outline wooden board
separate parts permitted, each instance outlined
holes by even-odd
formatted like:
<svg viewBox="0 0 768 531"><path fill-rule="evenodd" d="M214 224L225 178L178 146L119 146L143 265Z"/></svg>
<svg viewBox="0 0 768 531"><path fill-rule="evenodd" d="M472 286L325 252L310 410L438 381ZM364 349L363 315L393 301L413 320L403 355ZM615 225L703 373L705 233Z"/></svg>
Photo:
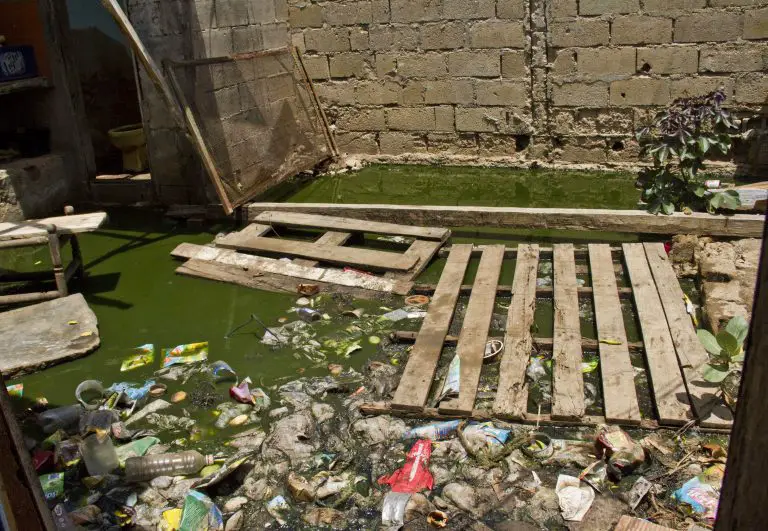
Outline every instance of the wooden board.
<svg viewBox="0 0 768 531"><path fill-rule="evenodd" d="M614 531L674 531L673 529L655 524L651 522L627 515L622 515Z"/></svg>
<svg viewBox="0 0 768 531"><path fill-rule="evenodd" d="M408 257L415 257L417 260L416 265L407 272L402 273L387 272L384 277L409 281L417 278L429 264L429 263L441 247L442 242L437 241L419 240L415 240L404 254Z"/></svg>
<svg viewBox="0 0 768 531"><path fill-rule="evenodd" d="M18 376L40 370L48 366L81 357L95 350L100 345L97 318L80 293L34 305L0 313L0 340L13 348L6 348L0 359L0 372L5 377ZM67 324L71 321L77 321L74 325Z"/></svg>
<svg viewBox="0 0 768 531"><path fill-rule="evenodd" d="M610 250L606 244L589 244L589 252L595 315L598 339L614 340L618 344L599 343L600 367L604 399L605 418L610 422L633 424L641 422L637 394L634 382L634 371L630 359L620 301L617 292L617 283Z"/></svg>
<svg viewBox="0 0 768 531"><path fill-rule="evenodd" d="M420 239L437 240L443 242L448 239L451 233L449 229L406 225L395 223L389 223L375 222L332 216L275 211L266 211L256 215L255 220L261 223L269 225L280 225L290 227L298 227L333 230L338 231L372 233L411 237Z"/></svg>
<svg viewBox="0 0 768 531"><path fill-rule="evenodd" d="M413 291L415 293L428 295L434 292L436 284L414 284ZM551 298L554 294L554 289L550 286L537 286L536 292L537 296ZM577 293L580 298L592 297L594 289L590 286L578 286ZM513 290L511 285L499 285L496 292L500 295L511 295ZM618 287L618 293L620 298L630 298L632 294L631 288L627 287ZM464 295L471 293L472 285L466 284L461 286L461 294Z"/></svg>
<svg viewBox="0 0 768 531"><path fill-rule="evenodd" d="M462 282L470 259L472 245L455 245L453 251L449 257L443 271L437 288L430 304L417 339L410 353L408 361L392 402L392 407L397 409L416 410L424 407L431 387L439 358L443 348L443 342L451 323Z"/></svg>
<svg viewBox="0 0 768 531"><path fill-rule="evenodd" d="M307 267L284 261L240 253L230 250L182 243L172 251L171 255L177 258L205 260L237 266L246 270L271 273L313 281L317 281L384 292L389 292L403 295L408 293L412 284L374 276L317 267Z"/></svg>
<svg viewBox="0 0 768 531"><path fill-rule="evenodd" d="M390 338L396 342L414 342L419 332L398 330L390 333ZM533 345L537 350L552 351L554 344L553 338L533 337ZM599 342L594 339L583 337L581 339L581 346L582 350L591 350L598 351ZM644 351L644 346L642 342L631 342L627 343L629 350L640 352ZM458 336L447 335L444 342L445 345L455 345L458 341ZM490 336L488 340L498 340L503 341L503 337Z"/></svg>
<svg viewBox="0 0 768 531"><path fill-rule="evenodd" d="M554 328L552 406L552 418L577 419L585 414L584 383L581 368L582 358L578 295L573 244L554 245Z"/></svg>
<svg viewBox="0 0 768 531"><path fill-rule="evenodd" d="M667 323L642 244L623 244L624 258L633 290L635 303L646 350L646 356L649 372L649 378L659 419L662 424L684 424L693 418L687 393L675 353L675 348Z"/></svg>
<svg viewBox="0 0 768 531"><path fill-rule="evenodd" d="M345 244L351 237L351 233L345 232L328 231L321 236L315 243L329 245L336 245L340 246ZM317 261L299 258L301 259L294 259L292 263L308 267L313 267L318 265Z"/></svg>
<svg viewBox="0 0 768 531"><path fill-rule="evenodd" d="M482 370L484 353L496 299L497 286L504 257L504 245L487 247L481 258L475 279L474 287L468 303L456 350L460 360L460 390L458 398L441 404L439 408L440 412L470 414L474 407L477 390Z"/></svg>
<svg viewBox="0 0 768 531"><path fill-rule="evenodd" d="M85 214L51 217L42 219L17 222L6 222L0 223L0 241L38 237L47 235L46 225L55 225L59 234L74 234L94 231L101 227L107 220L107 215L104 211Z"/></svg>
<svg viewBox="0 0 768 531"><path fill-rule="evenodd" d="M517 262L513 280L513 288L514 294L509 308L505 338L505 346L500 364L499 383L493 409L495 414L522 417L527 409L528 390L525 384L525 373L532 348L531 327L533 323L536 300L536 283L539 254L538 245L521 244L518 248Z"/></svg>
<svg viewBox="0 0 768 531"><path fill-rule="evenodd" d="M645 243L644 247L647 258L661 301L677 355L678 362L683 371L688 392L694 412L699 420L699 424L711 427L729 427L733 421L733 416L731 411L717 394L720 386L707 382L703 377L703 371L710 358L698 338L690 316L687 312L682 289L662 243Z"/></svg>
<svg viewBox="0 0 768 531"><path fill-rule="evenodd" d="M253 203L248 206L248 218L253 219L265 211L275 211L332 215L371 221L447 227L486 226L513 228L588 231L608 231L653 234L678 234L682 233L703 235L749 237L761 237L765 217L761 215L737 214L728 216L693 213L689 215L678 213L668 216L658 216L639 210L577 209L496 207L359 204L307 203L273 203Z"/></svg>
<svg viewBox="0 0 768 531"><path fill-rule="evenodd" d="M417 261L417 257L382 251L365 249L342 247L336 245L271 238L230 235L232 237L222 238L216 242L217 247L254 252L266 252L319 260L328 263L378 270L391 270L406 271L415 266Z"/></svg>

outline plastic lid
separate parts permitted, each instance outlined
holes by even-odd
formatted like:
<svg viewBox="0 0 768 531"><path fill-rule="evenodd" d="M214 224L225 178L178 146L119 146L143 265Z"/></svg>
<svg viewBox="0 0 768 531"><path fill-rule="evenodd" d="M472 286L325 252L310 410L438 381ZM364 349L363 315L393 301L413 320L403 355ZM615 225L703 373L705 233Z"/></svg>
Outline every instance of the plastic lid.
<svg viewBox="0 0 768 531"><path fill-rule="evenodd" d="M205 457L206 465L210 465L214 464L214 456L212 455L206 455Z"/></svg>

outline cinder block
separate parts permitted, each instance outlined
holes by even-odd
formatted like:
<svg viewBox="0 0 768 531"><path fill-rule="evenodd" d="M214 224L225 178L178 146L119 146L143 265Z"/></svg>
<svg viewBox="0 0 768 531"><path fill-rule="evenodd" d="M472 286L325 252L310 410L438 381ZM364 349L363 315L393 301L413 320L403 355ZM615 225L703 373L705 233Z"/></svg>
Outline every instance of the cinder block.
<svg viewBox="0 0 768 531"><path fill-rule="evenodd" d="M396 83L388 81L382 82L360 82L355 89L355 98L358 103L366 105L385 105L398 103L399 94L400 90L400 86Z"/></svg>
<svg viewBox="0 0 768 531"><path fill-rule="evenodd" d="M552 46L560 48L582 46L594 46L608 44L609 40L609 24L606 20L586 19L580 19L566 22L553 22L550 26L550 37Z"/></svg>
<svg viewBox="0 0 768 531"><path fill-rule="evenodd" d="M515 20L525 18L525 2L522 0L497 0L496 13L497 18L504 19L513 19Z"/></svg>
<svg viewBox="0 0 768 531"><path fill-rule="evenodd" d="M371 25L369 29L370 49L378 51L401 50L417 50L419 39L418 29L410 26L400 25Z"/></svg>
<svg viewBox="0 0 768 531"><path fill-rule="evenodd" d="M397 70L399 75L408 77L427 78L434 78L446 76L448 72L444 55L440 53L428 53L417 55L404 55L397 59Z"/></svg>
<svg viewBox="0 0 768 531"><path fill-rule="evenodd" d="M708 4L712 7L720 7L743 6L749 6L762 3L760 0L710 0Z"/></svg>
<svg viewBox="0 0 768 531"><path fill-rule="evenodd" d="M389 0L372 0L372 22L377 23L386 23L390 21L390 4Z"/></svg>
<svg viewBox="0 0 768 531"><path fill-rule="evenodd" d="M555 78L570 77L576 74L577 70L577 66L578 48L566 48L568 49L556 50L554 61L552 61L551 69L551 73Z"/></svg>
<svg viewBox="0 0 768 531"><path fill-rule="evenodd" d="M199 39L195 39L193 46L193 51L195 58L225 57L232 54L234 50L233 39L233 33L231 28L218 28L201 32Z"/></svg>
<svg viewBox="0 0 768 531"><path fill-rule="evenodd" d="M768 69L768 46L761 44L740 44L735 46L725 45L704 47L700 53L700 71L705 72L733 72L762 71Z"/></svg>
<svg viewBox="0 0 768 531"><path fill-rule="evenodd" d="M670 102L670 83L668 79L657 79L642 77L632 79L615 81L610 84L610 104L618 106L633 105L664 105Z"/></svg>
<svg viewBox="0 0 768 531"><path fill-rule="evenodd" d="M303 55L306 51L306 46L303 32L295 32L291 34L291 44L299 50Z"/></svg>
<svg viewBox="0 0 768 531"><path fill-rule="evenodd" d="M554 134L568 136L590 136L616 134L632 134L634 125L634 114L633 109L599 108L588 109L581 108L577 109L554 109L551 115L551 122Z"/></svg>
<svg viewBox="0 0 768 531"><path fill-rule="evenodd" d="M241 53L250 52L260 48L261 42L261 35L256 31L261 26L241 26L239 27L232 28L232 49L234 53Z"/></svg>
<svg viewBox="0 0 768 531"><path fill-rule="evenodd" d="M692 73L696 72L698 68L699 54L697 49L693 47L683 46L668 46L664 47L639 48L637 52L637 71L655 74L665 74Z"/></svg>
<svg viewBox="0 0 768 531"><path fill-rule="evenodd" d="M466 28L463 22L450 22L439 24L428 24L420 26L421 42L421 47L426 50L451 49L464 47L466 43Z"/></svg>
<svg viewBox="0 0 768 531"><path fill-rule="evenodd" d="M428 81L424 83L425 91L424 98L424 102L428 104L471 104L474 100L474 90L472 81L465 79L452 79L450 80L444 80Z"/></svg>
<svg viewBox="0 0 768 531"><path fill-rule="evenodd" d="M379 134L380 154L397 155L412 153L422 153L428 151L423 135L395 132L383 132Z"/></svg>
<svg viewBox="0 0 768 531"><path fill-rule="evenodd" d="M425 88L425 81L421 80L415 80L411 79L403 82L400 92L399 104L403 106L410 106L424 104L425 100L424 98L426 89Z"/></svg>
<svg viewBox="0 0 768 531"><path fill-rule="evenodd" d="M500 75L500 54L496 51L457 51L448 54L448 70L452 76L489 77L495 77Z"/></svg>
<svg viewBox="0 0 768 531"><path fill-rule="evenodd" d="M756 104L765 105L768 100L768 77L763 74L747 74L736 79L735 96L735 100L740 103L749 104Z"/></svg>
<svg viewBox="0 0 768 531"><path fill-rule="evenodd" d="M640 11L640 5L639 0L580 0L579 5L579 15L623 14Z"/></svg>
<svg viewBox="0 0 768 531"><path fill-rule="evenodd" d="M576 137L566 139L565 143L559 150L557 158L565 161L587 163L601 163L606 161L606 148L604 140L600 138L599 139L581 138Z"/></svg>
<svg viewBox="0 0 768 531"><path fill-rule="evenodd" d="M276 22L275 2L272 0L266 0L258 2L247 2L248 19L250 24L260 24Z"/></svg>
<svg viewBox="0 0 768 531"><path fill-rule="evenodd" d="M290 6L289 11L289 22L292 28L319 28L323 26L323 10L319 4L309 4L305 6L301 7Z"/></svg>
<svg viewBox="0 0 768 531"><path fill-rule="evenodd" d="M560 19L575 17L577 16L577 4L576 0L551 0L547 2L548 16L549 20L554 21Z"/></svg>
<svg viewBox="0 0 768 531"><path fill-rule="evenodd" d="M762 9L749 10L744 12L744 30L743 34L745 39L763 39L768 38L768 8L764 8Z"/></svg>
<svg viewBox="0 0 768 531"><path fill-rule="evenodd" d="M528 87L527 83L491 80L479 80L475 82L475 98L478 105L491 106L514 106L521 107L525 105L529 98Z"/></svg>
<svg viewBox="0 0 768 531"><path fill-rule="evenodd" d="M232 0L225 2L215 2L215 14L216 26L220 28L225 28L246 25L250 24L249 15L249 0Z"/></svg>
<svg viewBox="0 0 768 531"><path fill-rule="evenodd" d="M377 53L375 56L375 63L376 73L378 77L382 77L396 74L397 70L396 59L398 56L393 54L383 53Z"/></svg>
<svg viewBox="0 0 768 531"><path fill-rule="evenodd" d="M340 130L345 131L382 131L387 129L384 109L358 108L345 108L339 112L338 116L335 123Z"/></svg>
<svg viewBox="0 0 768 531"><path fill-rule="evenodd" d="M611 31L611 42L614 44L642 44L665 43L672 41L672 20L667 18L645 16L639 15L619 16L613 21Z"/></svg>
<svg viewBox="0 0 768 531"><path fill-rule="evenodd" d="M330 77L329 68L329 64L327 56L323 55L317 56L303 56L302 58L308 74L310 78L314 80L327 79Z"/></svg>
<svg viewBox="0 0 768 531"><path fill-rule="evenodd" d="M471 48L521 48L525 47L526 40L523 29L523 23L516 21L487 21L475 23L471 26L469 32Z"/></svg>
<svg viewBox="0 0 768 531"><path fill-rule="evenodd" d="M727 98L730 99L733 93L734 83L732 79L723 77L715 77L699 76L697 77L688 77L681 79L672 81L672 86L671 94L673 99L680 98L704 95L724 87Z"/></svg>
<svg viewBox="0 0 768 531"><path fill-rule="evenodd" d="M367 30L356 28L350 28L349 39L350 37L350 46L352 50L368 50L370 47L369 38L369 34Z"/></svg>
<svg viewBox="0 0 768 531"><path fill-rule="evenodd" d="M675 42L684 42L728 41L738 39L742 33L742 15L737 13L723 12L703 12L677 18L675 22Z"/></svg>
<svg viewBox="0 0 768 531"><path fill-rule="evenodd" d="M472 108L464 108L458 107L455 109L456 131L479 132L500 132L506 130L506 115L503 108L486 108L482 107Z"/></svg>
<svg viewBox="0 0 768 531"><path fill-rule="evenodd" d="M427 144L430 153L442 153L460 155L477 155L477 139L475 133L449 133L441 132L439 133L429 133L427 136Z"/></svg>
<svg viewBox="0 0 768 531"><path fill-rule="evenodd" d="M496 0L442 0L443 4L443 16L447 19L454 19L465 20L494 18L496 9Z"/></svg>
<svg viewBox="0 0 768 531"><path fill-rule="evenodd" d="M556 106L604 107L608 105L608 87L605 83L597 82L588 84L584 83L566 83L553 85L552 90L552 103Z"/></svg>
<svg viewBox="0 0 768 531"><path fill-rule="evenodd" d="M508 52L502 52L501 59L501 73L503 78L516 78L528 76L528 71L525 58L525 53L521 51L512 51Z"/></svg>
<svg viewBox="0 0 768 531"><path fill-rule="evenodd" d="M435 114L435 130L448 132L455 131L455 118L454 107L450 106L439 106L434 108Z"/></svg>
<svg viewBox="0 0 768 531"><path fill-rule="evenodd" d="M371 68L370 64L371 58L370 54L360 53L340 53L330 57L330 76L333 78L344 78L355 77L359 79L363 79L367 77Z"/></svg>
<svg viewBox="0 0 768 531"><path fill-rule="evenodd" d="M345 82L336 82L330 83L328 82L315 84L315 89L321 101L326 104L333 105L351 105L356 103L355 88L354 82L343 81Z"/></svg>
<svg viewBox="0 0 768 531"><path fill-rule="evenodd" d="M485 156L494 157L509 157L515 155L515 140L514 135L493 133L478 133L478 153Z"/></svg>
<svg viewBox="0 0 768 531"><path fill-rule="evenodd" d="M324 28L322 29L310 29L305 32L305 40L307 51L312 52L333 52L350 51L350 47L349 34L347 28Z"/></svg>
<svg viewBox="0 0 768 531"><path fill-rule="evenodd" d="M625 77L634 73L636 68L636 51L634 47L619 48L595 49L588 48L580 49L576 49L577 59L577 71L582 74L599 79L614 79Z"/></svg>
<svg viewBox="0 0 768 531"><path fill-rule="evenodd" d="M348 154L378 154L379 148L375 133L337 133L335 135L336 142L340 152Z"/></svg>
<svg viewBox="0 0 768 531"><path fill-rule="evenodd" d="M289 9L287 0L274 0L275 20L282 22L288 22L289 16Z"/></svg>
<svg viewBox="0 0 768 531"><path fill-rule="evenodd" d="M389 129L403 131L431 131L435 130L436 123L435 110L433 107L422 107L402 108L393 108L387 109L387 122Z"/></svg>
<svg viewBox="0 0 768 531"><path fill-rule="evenodd" d="M428 21L436 21L442 19L442 4L441 0L390 0L391 18L392 22L401 22L406 23Z"/></svg>
<svg viewBox="0 0 768 531"><path fill-rule="evenodd" d="M328 25L335 26L344 26L360 24L368 24L372 23L372 6L370 0L358 0L347 2L329 2L323 5L324 16L324 20Z"/></svg>
<svg viewBox="0 0 768 531"><path fill-rule="evenodd" d="M648 14L657 15L666 15L673 11L689 12L696 9L706 8L707 0L644 0L643 5L643 12Z"/></svg>

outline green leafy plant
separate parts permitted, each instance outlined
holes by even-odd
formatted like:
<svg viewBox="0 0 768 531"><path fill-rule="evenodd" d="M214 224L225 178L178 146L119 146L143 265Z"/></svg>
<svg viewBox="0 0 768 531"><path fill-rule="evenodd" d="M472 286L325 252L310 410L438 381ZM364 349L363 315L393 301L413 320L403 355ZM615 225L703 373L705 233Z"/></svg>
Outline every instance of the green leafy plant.
<svg viewBox="0 0 768 531"><path fill-rule="evenodd" d="M641 147L640 157L651 157L653 167L643 169L640 173L636 185L641 191L641 200L647 203L648 212L670 214L676 211L706 210L712 213L720 209L734 209L741 205L738 193L734 190L709 193L699 175L706 159L717 153L727 155L731 150L734 138L745 138L752 132L744 129L747 120L738 120L722 106L726 98L724 91L720 89L705 96L678 99L665 109L657 114L652 123L636 131L636 137Z"/></svg>
<svg viewBox="0 0 768 531"><path fill-rule="evenodd" d="M744 359L743 347L749 328L747 321L742 316L736 316L731 319L722 331L715 335L708 331L703 329L696 330L699 340L710 355L710 363L706 365L703 374L704 379L713 383L721 383L736 369L740 369Z"/></svg>

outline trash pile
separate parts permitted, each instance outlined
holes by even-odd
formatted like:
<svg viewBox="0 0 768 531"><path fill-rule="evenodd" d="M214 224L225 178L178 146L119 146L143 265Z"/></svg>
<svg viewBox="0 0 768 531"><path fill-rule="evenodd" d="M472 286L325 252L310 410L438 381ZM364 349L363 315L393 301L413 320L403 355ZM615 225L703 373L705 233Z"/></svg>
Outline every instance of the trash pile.
<svg viewBox="0 0 768 531"><path fill-rule="evenodd" d="M370 315L358 308L337 312L349 325L332 337L321 332L329 312L318 309L316 298L303 297L292 311L297 317L268 328L256 315L238 328L258 323L263 344L286 348L329 373L261 387L224 361L209 362L209 344L193 343L159 351L160 367L146 382L117 382L107 387L92 379L77 385L73 404L49 409L44 401L35 402L22 419L29 449L48 503L60 528L111 529L134 527L159 530L318 529L438 529L494 528L503 521L527 522L537 528L560 529L579 521L582 529L613 529L621 515L630 514L673 528L687 528L687 522L709 525L714 521L726 456L725 441L691 431L627 432L616 426L561 428L467 420L423 421L382 416L365 417L358 408L361 404L391 399L402 369L399 357L403 347L387 340L387 332L398 319L420 319L427 300L397 308L380 308L384 315ZM156 349L150 344L139 347L120 366L123 373L154 365ZM363 343L376 346L376 353L359 372L343 364ZM458 376L453 375L435 393L458 391ZM202 410L215 419L209 428L195 420L193 413ZM15 398L23 397L23 384L8 389ZM503 345L489 344L488 355L497 356Z"/></svg>

